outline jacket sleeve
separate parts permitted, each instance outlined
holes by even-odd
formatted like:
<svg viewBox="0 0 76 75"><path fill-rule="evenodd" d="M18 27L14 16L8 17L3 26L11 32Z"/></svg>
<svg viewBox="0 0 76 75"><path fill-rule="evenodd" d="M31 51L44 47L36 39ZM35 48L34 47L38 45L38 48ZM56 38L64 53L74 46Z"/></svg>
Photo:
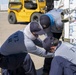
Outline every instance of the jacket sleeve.
<svg viewBox="0 0 76 75"><path fill-rule="evenodd" d="M26 46L27 52L37 55L41 57L44 57L49 58L54 56L54 53L46 52L46 50L42 48L38 47L31 41L29 42L25 42L27 43Z"/></svg>
<svg viewBox="0 0 76 75"><path fill-rule="evenodd" d="M42 42L40 38L36 38L38 39L33 40L34 44L40 47L44 47L43 46Z"/></svg>

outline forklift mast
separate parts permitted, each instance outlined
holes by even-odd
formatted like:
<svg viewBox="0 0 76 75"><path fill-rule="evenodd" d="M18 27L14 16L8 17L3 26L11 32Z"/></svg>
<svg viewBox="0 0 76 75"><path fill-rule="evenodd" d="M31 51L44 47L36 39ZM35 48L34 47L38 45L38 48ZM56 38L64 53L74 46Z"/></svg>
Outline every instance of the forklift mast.
<svg viewBox="0 0 76 75"><path fill-rule="evenodd" d="M53 9L54 7L54 0L46 0L47 12Z"/></svg>

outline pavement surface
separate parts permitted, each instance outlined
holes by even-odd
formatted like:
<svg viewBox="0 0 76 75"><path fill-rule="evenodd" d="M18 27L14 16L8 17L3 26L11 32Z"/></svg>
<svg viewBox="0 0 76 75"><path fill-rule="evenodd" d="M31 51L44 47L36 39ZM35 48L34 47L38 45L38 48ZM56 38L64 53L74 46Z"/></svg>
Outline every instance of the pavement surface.
<svg viewBox="0 0 76 75"><path fill-rule="evenodd" d="M11 34L18 30L20 30L26 27L27 23L23 23L13 24L9 24L8 19L8 13L6 12L0 12L0 47L3 43L10 35ZM32 54L30 54L33 61L35 65L37 71L37 75L41 75L42 73L42 69L43 65L44 61L43 63L44 59L45 58L37 56ZM43 38L43 36L40 37Z"/></svg>

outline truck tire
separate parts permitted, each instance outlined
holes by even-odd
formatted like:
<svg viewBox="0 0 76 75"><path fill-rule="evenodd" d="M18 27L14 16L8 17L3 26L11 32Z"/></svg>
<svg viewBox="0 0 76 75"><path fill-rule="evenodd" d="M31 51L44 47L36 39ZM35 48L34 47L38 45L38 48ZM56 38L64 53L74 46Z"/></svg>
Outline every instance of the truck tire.
<svg viewBox="0 0 76 75"><path fill-rule="evenodd" d="M33 13L31 17L31 23L33 21L38 22L40 18L40 16L43 14L39 13Z"/></svg>
<svg viewBox="0 0 76 75"><path fill-rule="evenodd" d="M12 12L10 13L9 13L8 17L8 21L10 24L14 24L17 23L16 17L14 13Z"/></svg>

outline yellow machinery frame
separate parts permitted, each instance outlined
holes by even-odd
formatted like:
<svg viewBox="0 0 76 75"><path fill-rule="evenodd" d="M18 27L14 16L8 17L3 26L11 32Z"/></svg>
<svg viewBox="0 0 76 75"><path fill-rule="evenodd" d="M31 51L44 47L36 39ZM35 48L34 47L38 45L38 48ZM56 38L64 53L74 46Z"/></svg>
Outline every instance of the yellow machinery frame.
<svg viewBox="0 0 76 75"><path fill-rule="evenodd" d="M8 15L8 20L10 24L14 24L18 22L25 22L38 21L41 14L45 13L46 1L44 0L33 0L36 2L34 2L31 0L19 0L15 1L17 0L11 1L13 0L9 1Z"/></svg>

